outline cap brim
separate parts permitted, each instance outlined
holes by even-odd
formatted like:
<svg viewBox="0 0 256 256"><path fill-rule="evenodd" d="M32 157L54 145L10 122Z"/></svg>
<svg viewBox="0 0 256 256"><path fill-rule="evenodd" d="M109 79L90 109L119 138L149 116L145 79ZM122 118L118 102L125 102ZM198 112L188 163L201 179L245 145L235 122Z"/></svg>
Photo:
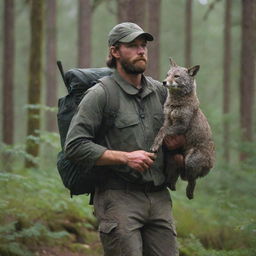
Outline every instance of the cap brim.
<svg viewBox="0 0 256 256"><path fill-rule="evenodd" d="M119 40L118 41L122 43L129 43L136 39L137 37L142 36L148 41L153 41L154 39L152 35L148 33L144 32L136 32L132 33L124 37Z"/></svg>

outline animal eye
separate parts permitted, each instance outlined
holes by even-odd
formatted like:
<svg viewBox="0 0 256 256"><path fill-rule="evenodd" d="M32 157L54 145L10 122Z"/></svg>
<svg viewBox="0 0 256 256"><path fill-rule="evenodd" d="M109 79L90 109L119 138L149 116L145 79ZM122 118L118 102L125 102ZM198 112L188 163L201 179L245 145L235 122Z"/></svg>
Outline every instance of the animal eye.
<svg viewBox="0 0 256 256"><path fill-rule="evenodd" d="M181 76L178 75L174 75L175 78L179 78Z"/></svg>

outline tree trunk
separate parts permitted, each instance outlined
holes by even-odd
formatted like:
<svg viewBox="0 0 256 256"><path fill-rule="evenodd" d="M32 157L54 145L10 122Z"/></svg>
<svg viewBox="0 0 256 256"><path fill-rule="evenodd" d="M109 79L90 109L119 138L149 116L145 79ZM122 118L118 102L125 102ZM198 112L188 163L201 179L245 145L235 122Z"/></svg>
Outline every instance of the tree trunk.
<svg viewBox="0 0 256 256"><path fill-rule="evenodd" d="M230 112L230 80L231 58L231 16L232 0L226 0L225 14L224 25L225 23L224 32L224 44L223 65L223 113L224 117L223 128L223 140L224 158L228 164L230 157L230 152L229 154L230 145L229 140L230 142L230 132L229 119L228 121L226 117Z"/></svg>
<svg viewBox="0 0 256 256"><path fill-rule="evenodd" d="M193 4L192 0L186 0L186 4L185 19L185 65L186 67L190 67L191 65L192 45L192 2Z"/></svg>
<svg viewBox="0 0 256 256"><path fill-rule="evenodd" d="M78 27L78 66L84 68L90 67L91 63L91 24L92 14L91 16L92 11L91 7L90 0L79 0L79 7L78 14L79 12L78 22L79 26Z"/></svg>
<svg viewBox="0 0 256 256"><path fill-rule="evenodd" d="M127 22L127 21L136 23L137 24L143 28L145 27L145 20L146 0L117 0L117 5L118 21L119 23L123 22Z"/></svg>
<svg viewBox="0 0 256 256"><path fill-rule="evenodd" d="M149 61L148 63L147 74L158 80L160 76L160 29L161 7L161 0L148 0L148 13L151 14L147 16L148 22L147 21L148 27L147 25L148 29L146 30L154 36L154 40L153 42L149 42L148 47L148 51Z"/></svg>
<svg viewBox="0 0 256 256"><path fill-rule="evenodd" d="M254 92L255 70L255 42L254 17L253 19L255 5L253 0L242 0L242 34L241 57L241 66L240 89L240 120L241 136L242 142L252 142L253 138L253 134L252 130L253 124L253 104ZM240 155L240 160L244 160L247 158L248 154L241 152Z"/></svg>
<svg viewBox="0 0 256 256"><path fill-rule="evenodd" d="M30 55L29 64L29 77L28 100L29 107L28 110L28 114L27 135L29 136L27 142L27 153L36 158L39 154L39 145L34 139L39 138L38 132L40 128L40 108L35 106L40 104L41 92L41 85L42 63L42 52L43 30L43 0L38 0L36 1L31 1L30 23L31 31ZM26 167L36 167L35 163L28 159L26 159Z"/></svg>
<svg viewBox="0 0 256 256"><path fill-rule="evenodd" d="M4 25L3 29L4 33L3 56L3 99L2 103L3 115L3 142L7 144L13 144L14 138L14 104L13 100L14 70L14 49L15 51L14 44L14 4L13 0L5 0L4 5Z"/></svg>
<svg viewBox="0 0 256 256"><path fill-rule="evenodd" d="M50 107L56 107L57 97L57 89L56 66L56 0L47 0L46 3L46 41L46 105ZM56 114L51 111L46 111L46 129L51 132L55 132L57 129L56 118Z"/></svg>

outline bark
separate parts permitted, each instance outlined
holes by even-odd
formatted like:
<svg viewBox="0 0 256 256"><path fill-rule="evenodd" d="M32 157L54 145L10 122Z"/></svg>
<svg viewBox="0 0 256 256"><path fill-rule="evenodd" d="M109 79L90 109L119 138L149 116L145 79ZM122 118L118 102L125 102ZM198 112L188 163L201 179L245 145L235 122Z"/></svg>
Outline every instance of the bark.
<svg viewBox="0 0 256 256"><path fill-rule="evenodd" d="M185 65L186 67L190 67L191 66L192 46L192 2L193 4L192 0L186 0L186 4L185 19Z"/></svg>
<svg viewBox="0 0 256 256"><path fill-rule="evenodd" d="M252 142L253 138L253 134L252 130L253 124L253 104L254 92L255 70L255 44L254 17L253 18L255 5L253 0L242 0L242 34L241 57L241 66L240 89L240 120L241 136L242 142ZM244 160L247 158L248 154L241 152L240 155L240 160Z"/></svg>
<svg viewBox="0 0 256 256"><path fill-rule="evenodd" d="M38 132L40 128L40 108L34 106L39 104L40 104L41 92L41 86L42 64L42 52L43 30L43 0L38 0L36 1L31 1L30 22L31 34L29 66L29 77L28 100L28 104L33 106L28 108L28 114L27 135L33 137L39 137ZM28 139L27 144L27 153L35 157L39 156L39 144L34 141L35 140ZM36 164L31 161L27 159L26 162L26 167L36 167Z"/></svg>
<svg viewBox="0 0 256 256"><path fill-rule="evenodd" d="M57 97L57 93L56 60L56 0L47 0L46 3L46 60L46 105L50 107L56 107ZM50 111L46 111L46 129L51 132L55 132L57 129L56 118L56 114Z"/></svg>
<svg viewBox="0 0 256 256"><path fill-rule="evenodd" d="M14 104L13 100L14 80L14 49L15 51L14 42L14 4L13 0L5 0L4 5L4 18L3 25L4 23L3 29L4 33L3 54L3 99L2 103L3 115L3 142L7 144L13 144L14 138Z"/></svg>
<svg viewBox="0 0 256 256"><path fill-rule="evenodd" d="M224 44L223 65L223 113L224 117L223 130L223 139L224 159L228 162L229 162L230 156L230 151L229 153L230 145L230 127L229 122L226 118L226 117L230 112L230 91L231 93L230 86L230 80L231 58L231 16L232 0L226 0L225 12L224 25L225 23L224 30Z"/></svg>
<svg viewBox="0 0 256 256"><path fill-rule="evenodd" d="M148 64L147 73L151 76L156 79L160 79L160 28L161 6L161 0L148 0L148 17L147 15L148 20L147 25L148 23L148 30L146 30L154 36L154 41L148 43L148 54L149 60Z"/></svg>
<svg viewBox="0 0 256 256"><path fill-rule="evenodd" d="M118 20L119 23L129 21L129 22L133 22L137 24L143 28L145 27L145 20L146 0L117 0Z"/></svg>
<svg viewBox="0 0 256 256"><path fill-rule="evenodd" d="M92 10L90 2L90 0L79 0L79 7L78 14L79 12L78 22L79 26L78 27L78 66L83 68L90 67L91 65L91 26L92 20L91 22L92 16Z"/></svg>

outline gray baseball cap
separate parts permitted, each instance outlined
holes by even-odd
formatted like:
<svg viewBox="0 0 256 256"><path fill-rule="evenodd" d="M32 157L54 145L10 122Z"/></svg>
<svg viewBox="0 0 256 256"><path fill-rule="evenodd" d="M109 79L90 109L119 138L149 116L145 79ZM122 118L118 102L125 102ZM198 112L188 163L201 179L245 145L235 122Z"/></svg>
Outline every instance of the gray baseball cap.
<svg viewBox="0 0 256 256"><path fill-rule="evenodd" d="M143 31L143 29L136 24L134 23L129 22L125 22L117 25L109 32L108 38L108 42L109 46L111 46L118 42L124 43L128 43L131 42L139 36L143 35L147 41L153 41L153 39L154 39L152 35L148 33Z"/></svg>

